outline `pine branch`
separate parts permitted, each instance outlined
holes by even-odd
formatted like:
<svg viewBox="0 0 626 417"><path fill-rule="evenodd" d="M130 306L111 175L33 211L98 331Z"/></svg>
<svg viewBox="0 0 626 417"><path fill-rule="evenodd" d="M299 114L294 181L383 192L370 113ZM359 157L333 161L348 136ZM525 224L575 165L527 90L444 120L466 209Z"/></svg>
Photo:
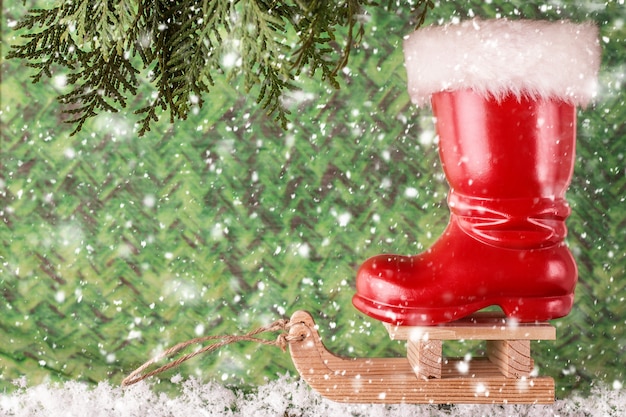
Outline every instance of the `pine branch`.
<svg viewBox="0 0 626 417"><path fill-rule="evenodd" d="M31 10L24 20L16 26L16 30L26 29L32 31L21 36L28 41L21 45L12 45L12 48L6 58L17 58L27 61L27 65L38 70L32 77L34 83L39 82L44 75L51 78L53 65L74 69L82 57L82 52L69 35L70 28L61 22L72 10L72 4L64 6L56 7L49 10L37 9ZM44 27L41 32L31 32L38 27Z"/></svg>
<svg viewBox="0 0 626 417"><path fill-rule="evenodd" d="M57 98L62 104L70 105L62 111L73 116L68 122L77 125L72 134L79 131L87 120L102 111L116 112L126 106L126 93L133 95L137 92L137 71L127 58L128 39L122 34L126 32L131 13L126 12L121 14L123 21L117 20L116 10L128 10L129 4L127 0L113 4L106 1L96 2L65 2L49 10L32 10L17 28L31 30L22 37L30 40L22 45L13 45L7 58L20 58L28 61L28 65L39 70L33 77L33 82L39 82L43 76L52 77L54 68L64 68L70 71L67 77L69 85L73 85L72 91Z"/></svg>
<svg viewBox="0 0 626 417"><path fill-rule="evenodd" d="M241 43L240 53L243 61L252 63L251 67L244 74L244 91L249 92L253 85L260 84L261 88L256 100L266 111L268 115L275 115L275 119L286 129L288 110L283 107L281 101L282 94L285 89L294 89L293 80L289 58L290 49L287 45L287 23L293 13L293 9L287 6L276 3L266 2L262 0L243 0L239 17L241 21L234 32L235 36Z"/></svg>
<svg viewBox="0 0 626 417"><path fill-rule="evenodd" d="M156 99L150 104L136 111L137 114L144 114L139 132L140 136L150 129L150 122L158 120L157 109L165 110L169 108L171 121L178 119L185 119L192 105L202 106L204 102L203 93L209 93L209 87L214 83L212 72L220 70L217 49L222 40L219 30L219 22L227 20L231 10L230 3L211 1L184 1L171 8L170 2L157 2L153 9L157 12L145 18L149 27L155 27L159 30L152 37L153 50L146 50L142 58L145 66L151 68L157 93Z"/></svg>
<svg viewBox="0 0 626 417"><path fill-rule="evenodd" d="M350 52L355 43L355 39L361 37L364 32L363 26L360 25L355 38L355 29L357 22L357 14L361 11L361 6L358 0L348 0L344 2L338 2L330 0L314 0L305 5L301 2L299 3L303 9L303 17L294 22L297 31L300 35L300 48L295 52L296 58L294 66L298 74L308 66L312 75L319 69L322 73L322 79L327 80L334 88L340 88L336 78L337 72L347 64ZM331 57L337 52L331 45L336 39L335 34L336 27L348 26L347 40L338 60L334 63Z"/></svg>
<svg viewBox="0 0 626 417"><path fill-rule="evenodd" d="M413 10L416 15L416 29L423 25L427 16L429 9L433 9L435 5L432 0L420 0L416 5Z"/></svg>
<svg viewBox="0 0 626 417"><path fill-rule="evenodd" d="M99 111L117 112L120 108L115 105L126 107L126 97L124 93L128 92L133 95L137 92L137 80L136 75L138 71L122 55L104 56L100 54L92 53L90 62L83 62L83 70L68 77L68 84L75 84L83 81L70 92L59 97L60 103L76 105L63 111L68 114L76 116L66 122L76 124L72 135L81 130L83 125L88 119L97 115Z"/></svg>
<svg viewBox="0 0 626 417"><path fill-rule="evenodd" d="M258 87L257 102L285 128L288 122L288 111L281 102L285 91L295 88L294 78L305 71L314 76L319 70L322 80L339 89L338 73L347 63L352 49L365 32L359 17L365 4L377 4L372 0L99 0L57 0L56 5L48 10L32 9L16 27L25 43L13 45L8 57L23 60L38 71L33 75L33 82L40 82L44 76L51 77L55 70L66 70L72 90L58 99L71 107L65 111L74 117L69 122L77 125L73 133L79 132L88 119L103 111L115 112L125 107L130 96L136 96L139 84L137 76L142 72L147 75L156 91L135 113L141 115L139 135L143 135L164 111L169 111L170 122L185 118L193 108L203 106L217 75L242 76L246 93ZM435 7L431 0L418 0L414 7L419 25L423 23L428 9ZM295 37L299 41L295 47L288 43Z"/></svg>

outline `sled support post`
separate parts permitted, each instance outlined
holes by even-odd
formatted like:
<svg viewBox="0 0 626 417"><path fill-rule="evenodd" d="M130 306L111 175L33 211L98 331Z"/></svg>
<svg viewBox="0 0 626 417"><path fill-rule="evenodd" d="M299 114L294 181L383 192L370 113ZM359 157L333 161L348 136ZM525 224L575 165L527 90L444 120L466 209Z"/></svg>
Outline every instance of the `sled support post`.
<svg viewBox="0 0 626 417"><path fill-rule="evenodd" d="M530 356L530 340L491 340L487 342L487 356L491 362L495 364L505 377L510 378L515 378L530 377L532 370L534 364Z"/></svg>
<svg viewBox="0 0 626 417"><path fill-rule="evenodd" d="M322 343L312 316L304 311L297 311L291 318L288 338L291 357L301 377L316 391L324 397L337 402L363 403L470 404L552 404L555 397L555 384L552 378L533 375L533 361L530 354L530 340L554 340L556 336L555 328L547 323L516 323L500 315L490 313L477 314L458 321L437 326L420 326L416 327L385 325L392 340L407 340L407 357L385 358L345 358L332 354ZM443 358L443 343L447 340L477 340L486 341L486 356L469 359Z"/></svg>
<svg viewBox="0 0 626 417"><path fill-rule="evenodd" d="M422 379L437 378L441 378L442 354L442 340L421 340L419 341L408 341L407 346L407 357L417 377Z"/></svg>
<svg viewBox="0 0 626 417"><path fill-rule="evenodd" d="M534 364L530 354L530 340L488 340L486 343L486 351L488 360L495 365L506 378L515 378L530 377ZM437 378L442 378L443 348L442 340L421 340L417 341L407 340L407 357L417 377L422 379Z"/></svg>
<svg viewBox="0 0 626 417"><path fill-rule="evenodd" d="M556 338L555 328L547 323L518 323L507 319L500 313L478 313L464 319L436 326L396 326L385 324L391 338L397 340L407 340L407 356L415 371L418 378L441 378L441 364L448 360L442 357L442 351L441 344L437 349L429 346L445 340L486 340L486 359L497 368L505 378L530 378L534 364L530 352L530 340L552 340ZM435 356L438 351L439 357Z"/></svg>

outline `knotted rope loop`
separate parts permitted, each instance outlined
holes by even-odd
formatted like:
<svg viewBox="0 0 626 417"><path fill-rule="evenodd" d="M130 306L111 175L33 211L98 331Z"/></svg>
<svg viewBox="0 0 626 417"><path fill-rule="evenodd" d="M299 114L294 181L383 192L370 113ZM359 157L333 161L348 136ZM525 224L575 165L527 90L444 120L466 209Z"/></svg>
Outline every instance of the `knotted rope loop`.
<svg viewBox="0 0 626 417"><path fill-rule="evenodd" d="M292 336L285 332L289 330L292 324L288 319L280 319L268 325L260 327L243 335L208 336L195 338L189 340L178 344L164 351L146 362L131 373L122 381L122 386L128 386L171 369L177 367L184 362L196 356L206 352L211 352L230 344L242 341L248 341L278 347L284 352L289 342L303 339L298 336ZM204 343L216 340L220 340L219 342L213 343L203 347L195 351L184 355L175 360L149 372L144 373L150 366L163 359L171 356L191 345ZM275 340L269 340L256 337L258 335L264 333L277 332L281 332Z"/></svg>

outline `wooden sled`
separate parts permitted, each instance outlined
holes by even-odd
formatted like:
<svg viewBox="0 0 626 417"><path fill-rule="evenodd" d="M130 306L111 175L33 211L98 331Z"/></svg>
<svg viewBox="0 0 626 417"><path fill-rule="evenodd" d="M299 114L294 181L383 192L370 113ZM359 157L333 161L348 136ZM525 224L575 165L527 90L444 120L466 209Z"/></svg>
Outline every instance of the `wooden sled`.
<svg viewBox="0 0 626 417"><path fill-rule="evenodd" d="M554 340L556 336L555 328L548 323L526 324L509 323L502 315L479 313L462 320L439 326L409 327L386 326L392 339L407 340L407 358L344 358L336 356L327 350L321 341L312 316L305 311L296 311L290 319L289 346L294 365L303 379L316 391L324 397L337 402L362 403L384 403L451 404L456 403L545 404L554 403L555 387L553 378L532 376L533 362L530 356L530 340ZM467 361L442 358L442 340L487 340L487 357Z"/></svg>

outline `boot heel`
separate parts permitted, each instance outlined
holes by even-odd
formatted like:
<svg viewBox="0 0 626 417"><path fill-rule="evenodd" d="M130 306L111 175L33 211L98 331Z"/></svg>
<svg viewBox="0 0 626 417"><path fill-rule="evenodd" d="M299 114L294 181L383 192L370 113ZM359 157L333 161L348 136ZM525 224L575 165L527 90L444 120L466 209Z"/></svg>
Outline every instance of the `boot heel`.
<svg viewBox="0 0 626 417"><path fill-rule="evenodd" d="M522 322L545 321L554 319L566 316L572 309L574 298L574 293L568 295L552 297L518 298L504 300L499 304L507 317L513 318Z"/></svg>

